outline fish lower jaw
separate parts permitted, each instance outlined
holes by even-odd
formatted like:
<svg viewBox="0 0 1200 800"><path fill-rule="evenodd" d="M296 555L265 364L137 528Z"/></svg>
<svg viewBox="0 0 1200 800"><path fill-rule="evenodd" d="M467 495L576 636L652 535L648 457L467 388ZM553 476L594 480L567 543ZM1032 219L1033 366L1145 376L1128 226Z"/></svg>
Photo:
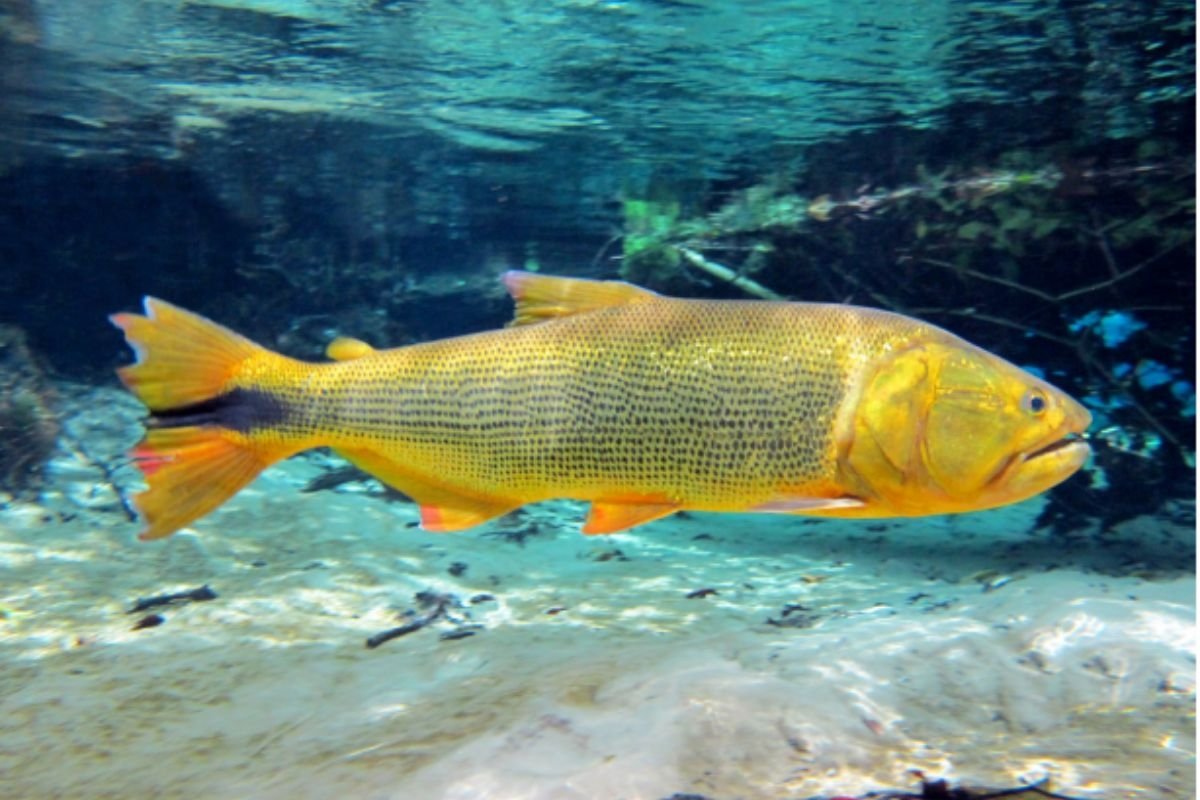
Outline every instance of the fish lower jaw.
<svg viewBox="0 0 1200 800"><path fill-rule="evenodd" d="M1022 461L1026 463L1042 458L1053 456L1060 458L1065 456L1078 458L1080 465L1091 452L1090 446L1078 433L1071 433L1023 456Z"/></svg>
<svg viewBox="0 0 1200 800"><path fill-rule="evenodd" d="M1019 501L1043 492L1064 481L1080 469L1091 452L1090 444L1078 438L1063 438L1018 458L993 484L993 491L1007 503Z"/></svg>

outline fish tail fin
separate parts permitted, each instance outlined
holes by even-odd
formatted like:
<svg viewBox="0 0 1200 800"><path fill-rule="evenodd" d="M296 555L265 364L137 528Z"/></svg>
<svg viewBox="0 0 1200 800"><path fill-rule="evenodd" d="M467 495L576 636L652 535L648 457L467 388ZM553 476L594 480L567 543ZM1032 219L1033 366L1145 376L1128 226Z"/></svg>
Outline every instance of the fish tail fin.
<svg viewBox="0 0 1200 800"><path fill-rule="evenodd" d="M163 538L216 508L253 480L266 466L300 449L285 447L274 437L255 439L254 431L279 422L287 413L282 399L239 378L252 363L259 373L263 364L290 361L213 322L160 300L145 298L145 315L123 313L110 316L112 323L121 329L137 357L135 364L117 370L122 382L150 411L144 438L130 453L144 475L148 488L134 497L134 504L146 526L138 537L144 540Z"/></svg>

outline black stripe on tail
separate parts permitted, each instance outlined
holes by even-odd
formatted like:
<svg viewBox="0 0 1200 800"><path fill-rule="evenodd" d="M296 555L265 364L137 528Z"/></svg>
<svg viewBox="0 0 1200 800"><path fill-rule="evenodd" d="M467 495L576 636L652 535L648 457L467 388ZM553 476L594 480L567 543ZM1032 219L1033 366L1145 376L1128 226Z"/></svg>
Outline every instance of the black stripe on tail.
<svg viewBox="0 0 1200 800"><path fill-rule="evenodd" d="M146 421L146 428L160 429L186 427L219 427L245 434L257 429L276 426L287 420L291 414L288 405L275 395L256 389L236 388L229 392L191 405L154 412Z"/></svg>

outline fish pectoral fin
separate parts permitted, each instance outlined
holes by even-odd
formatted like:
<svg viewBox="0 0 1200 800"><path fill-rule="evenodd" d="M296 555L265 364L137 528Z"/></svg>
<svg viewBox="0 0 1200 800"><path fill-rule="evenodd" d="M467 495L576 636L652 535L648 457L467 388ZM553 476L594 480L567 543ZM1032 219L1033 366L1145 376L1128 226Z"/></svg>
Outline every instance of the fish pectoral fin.
<svg viewBox="0 0 1200 800"><path fill-rule="evenodd" d="M364 341L349 337L337 337L326 347L326 357L336 361L349 361L376 352L372 346Z"/></svg>
<svg viewBox="0 0 1200 800"><path fill-rule="evenodd" d="M680 505L672 503L648 503L601 501L593 501L587 519L582 529L588 535L616 533L632 527L653 521L669 515L679 510Z"/></svg>
<svg viewBox="0 0 1200 800"><path fill-rule="evenodd" d="M508 271L502 277L503 283L516 304L515 315L509 326L518 326L597 310L608 307L621 306L658 299L659 295L649 290L621 281L605 281L558 277L519 271Z"/></svg>
<svg viewBox="0 0 1200 800"><path fill-rule="evenodd" d="M866 505L862 500L852 497L824 498L790 497L784 497L751 507L748 511L763 513L801 514L809 513L832 512L862 508Z"/></svg>
<svg viewBox="0 0 1200 800"><path fill-rule="evenodd" d="M454 488L439 484L436 480L416 474L397 462L372 450L340 448L334 451L381 481L410 497L420 506L422 529L436 532L451 532L473 527L510 512L521 506L521 502L503 498L465 493Z"/></svg>

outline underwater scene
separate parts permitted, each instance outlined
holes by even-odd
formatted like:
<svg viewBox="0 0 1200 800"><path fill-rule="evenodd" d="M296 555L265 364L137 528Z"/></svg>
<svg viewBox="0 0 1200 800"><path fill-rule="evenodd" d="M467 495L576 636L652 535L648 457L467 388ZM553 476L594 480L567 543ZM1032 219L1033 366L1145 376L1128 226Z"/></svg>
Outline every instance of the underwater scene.
<svg viewBox="0 0 1200 800"><path fill-rule="evenodd" d="M1196 797L1196 495L1195 4L1181 0L918 0L895 3L801 0L0 0L0 658L0 798L362 798L400 800L1170 800Z"/></svg>

